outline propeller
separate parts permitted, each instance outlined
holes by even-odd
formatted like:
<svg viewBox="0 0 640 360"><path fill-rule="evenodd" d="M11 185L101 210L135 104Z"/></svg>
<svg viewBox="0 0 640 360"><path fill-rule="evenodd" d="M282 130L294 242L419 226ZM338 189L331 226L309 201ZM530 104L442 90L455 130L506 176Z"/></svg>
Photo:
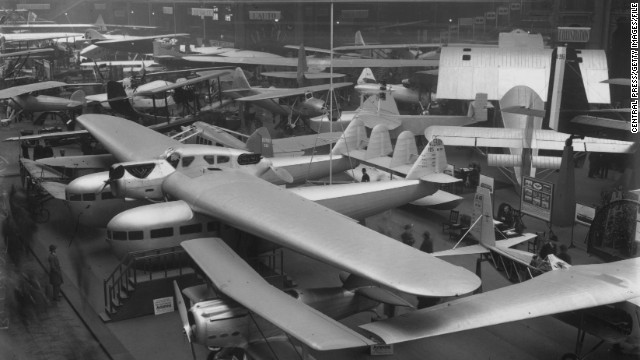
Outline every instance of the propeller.
<svg viewBox="0 0 640 360"><path fill-rule="evenodd" d="M181 320L182 320L183 330L189 342L192 354L193 359L196 360L196 356L192 340L193 333L190 325L188 319L187 309L182 294L176 281L174 279L173 283L177 306Z"/></svg>
<svg viewBox="0 0 640 360"><path fill-rule="evenodd" d="M294 181L293 177L286 169L282 168L277 168L270 164L269 168L272 172L276 174L276 176L286 183L290 184Z"/></svg>

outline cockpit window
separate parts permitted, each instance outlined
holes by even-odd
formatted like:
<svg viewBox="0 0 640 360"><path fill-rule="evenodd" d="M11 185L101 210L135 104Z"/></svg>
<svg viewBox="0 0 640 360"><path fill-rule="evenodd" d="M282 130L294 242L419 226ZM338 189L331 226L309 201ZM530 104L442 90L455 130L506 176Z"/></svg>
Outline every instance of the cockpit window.
<svg viewBox="0 0 640 360"><path fill-rule="evenodd" d="M128 166L125 169L132 175L137 178L142 179L146 178L153 170L155 168L155 164L154 163L151 163L147 164L140 164Z"/></svg>
<svg viewBox="0 0 640 360"><path fill-rule="evenodd" d="M243 153L238 156L237 160L239 165L250 165L259 163L261 159L261 155L260 154L250 153Z"/></svg>
<svg viewBox="0 0 640 360"><path fill-rule="evenodd" d="M217 162L218 164L227 163L231 160L230 159L228 156L218 156L217 158Z"/></svg>
<svg viewBox="0 0 640 360"><path fill-rule="evenodd" d="M177 166L179 163L180 159L180 155L177 153L172 153L167 159L167 160L172 167L177 168Z"/></svg>
<svg viewBox="0 0 640 360"><path fill-rule="evenodd" d="M213 165L215 162L215 156L213 155L204 155L203 158L209 165Z"/></svg>
<svg viewBox="0 0 640 360"><path fill-rule="evenodd" d="M183 157L182 160L182 167L187 167L194 161L194 157L193 156L189 156L187 157Z"/></svg>

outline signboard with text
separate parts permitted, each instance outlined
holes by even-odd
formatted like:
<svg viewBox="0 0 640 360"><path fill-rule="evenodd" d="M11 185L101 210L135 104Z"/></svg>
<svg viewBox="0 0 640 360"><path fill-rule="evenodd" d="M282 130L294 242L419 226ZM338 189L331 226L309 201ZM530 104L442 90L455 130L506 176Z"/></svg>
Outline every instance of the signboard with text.
<svg viewBox="0 0 640 360"><path fill-rule="evenodd" d="M249 19L252 20L270 21L279 20L281 17L281 12L279 11L249 11Z"/></svg>
<svg viewBox="0 0 640 360"><path fill-rule="evenodd" d="M172 15L174 10L173 7L164 7L162 8L163 10L163 14L165 14Z"/></svg>
<svg viewBox="0 0 640 360"><path fill-rule="evenodd" d="M494 178L490 177L480 174L479 180L479 184L478 186L485 188L487 188L492 195L494 191Z"/></svg>
<svg viewBox="0 0 640 360"><path fill-rule="evenodd" d="M155 299L153 299L154 313L156 315L173 312L174 310L174 299L172 295L171 297L167 297Z"/></svg>
<svg viewBox="0 0 640 360"><path fill-rule="evenodd" d="M549 182L537 179L532 177L524 176L522 181L521 196L521 212L546 221L551 221L551 214L554 184Z"/></svg>

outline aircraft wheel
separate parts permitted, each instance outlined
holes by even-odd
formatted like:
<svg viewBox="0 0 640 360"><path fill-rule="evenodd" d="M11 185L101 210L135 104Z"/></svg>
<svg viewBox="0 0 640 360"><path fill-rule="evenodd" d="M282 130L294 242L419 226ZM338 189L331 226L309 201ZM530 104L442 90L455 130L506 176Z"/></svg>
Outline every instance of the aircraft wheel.
<svg viewBox="0 0 640 360"><path fill-rule="evenodd" d="M561 360L578 360L578 356L576 354L572 353L567 353L563 355L562 354Z"/></svg>

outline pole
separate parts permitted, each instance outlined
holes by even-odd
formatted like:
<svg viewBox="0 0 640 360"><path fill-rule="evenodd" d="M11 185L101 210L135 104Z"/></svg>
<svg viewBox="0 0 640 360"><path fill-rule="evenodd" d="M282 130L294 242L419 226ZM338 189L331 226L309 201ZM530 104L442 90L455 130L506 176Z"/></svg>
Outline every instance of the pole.
<svg viewBox="0 0 640 360"><path fill-rule="evenodd" d="M334 4L331 0L330 7L330 75L331 73L330 79L329 102L329 113L327 117L329 122L330 134L332 131L332 125L333 103L333 42L334 12ZM332 184L332 155L333 151L330 151L330 156L329 179L329 184Z"/></svg>

